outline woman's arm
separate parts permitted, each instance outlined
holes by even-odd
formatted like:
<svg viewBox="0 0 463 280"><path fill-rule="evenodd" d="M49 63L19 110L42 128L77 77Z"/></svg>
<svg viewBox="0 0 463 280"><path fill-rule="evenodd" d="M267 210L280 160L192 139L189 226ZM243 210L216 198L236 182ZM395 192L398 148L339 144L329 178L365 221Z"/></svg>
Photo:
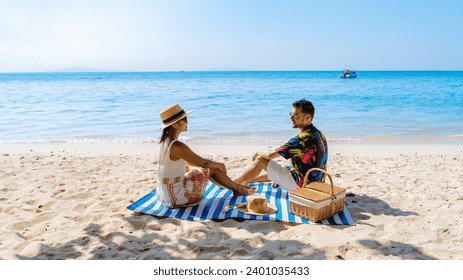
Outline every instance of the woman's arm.
<svg viewBox="0 0 463 280"><path fill-rule="evenodd" d="M191 165L206 168L217 168L221 170L226 174L226 168L224 164L203 158L195 153L185 144L181 142L177 141L172 145L170 158L173 160L183 159Z"/></svg>

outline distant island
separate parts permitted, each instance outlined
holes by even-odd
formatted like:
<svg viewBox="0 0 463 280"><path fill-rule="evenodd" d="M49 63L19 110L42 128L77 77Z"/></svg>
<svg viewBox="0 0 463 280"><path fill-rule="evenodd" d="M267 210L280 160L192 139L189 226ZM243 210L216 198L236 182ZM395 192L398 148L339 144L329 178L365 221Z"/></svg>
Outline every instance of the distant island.
<svg viewBox="0 0 463 280"><path fill-rule="evenodd" d="M57 70L50 70L46 72L112 72L114 71L98 69L87 67L67 67L69 68L65 68Z"/></svg>

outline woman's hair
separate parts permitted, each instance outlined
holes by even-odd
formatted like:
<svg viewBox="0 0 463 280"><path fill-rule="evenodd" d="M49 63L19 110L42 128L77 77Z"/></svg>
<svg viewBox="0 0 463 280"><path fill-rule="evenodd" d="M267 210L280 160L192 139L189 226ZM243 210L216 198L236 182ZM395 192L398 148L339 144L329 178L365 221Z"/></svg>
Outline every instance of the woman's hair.
<svg viewBox="0 0 463 280"><path fill-rule="evenodd" d="M169 135L173 129L172 126L169 126L163 129L161 137L159 143L163 143Z"/></svg>
<svg viewBox="0 0 463 280"><path fill-rule="evenodd" d="M161 143L165 141L165 139L170 135L168 134L172 134L172 131L175 129L172 126L173 124L163 129L161 138L159 143ZM174 124L183 120L186 122L187 122L187 116L184 116L183 118L175 122Z"/></svg>

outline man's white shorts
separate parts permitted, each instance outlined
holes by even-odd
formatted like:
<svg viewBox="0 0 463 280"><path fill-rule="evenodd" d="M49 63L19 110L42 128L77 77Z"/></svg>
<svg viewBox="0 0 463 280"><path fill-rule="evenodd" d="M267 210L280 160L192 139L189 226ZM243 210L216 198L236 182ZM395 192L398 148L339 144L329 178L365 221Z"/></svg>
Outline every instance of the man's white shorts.
<svg viewBox="0 0 463 280"><path fill-rule="evenodd" d="M298 187L295 181L287 168L276 161L274 160L270 160L267 167L268 178L275 183L279 185L285 189L289 191L298 188Z"/></svg>

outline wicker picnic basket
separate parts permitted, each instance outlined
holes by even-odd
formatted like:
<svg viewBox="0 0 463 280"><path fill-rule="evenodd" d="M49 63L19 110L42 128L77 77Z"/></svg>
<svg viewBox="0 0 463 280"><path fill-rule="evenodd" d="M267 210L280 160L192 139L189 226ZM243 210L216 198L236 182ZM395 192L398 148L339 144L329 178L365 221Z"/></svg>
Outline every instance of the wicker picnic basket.
<svg viewBox="0 0 463 280"><path fill-rule="evenodd" d="M332 178L327 172L322 169L316 168L311 168L306 174L304 178L303 188L298 188L289 192L290 212L314 222L328 218L337 213L343 210L344 204L344 200L346 189L341 187L334 186ZM330 184L317 182L308 183L308 176L313 171L318 171L326 174L330 181Z"/></svg>

